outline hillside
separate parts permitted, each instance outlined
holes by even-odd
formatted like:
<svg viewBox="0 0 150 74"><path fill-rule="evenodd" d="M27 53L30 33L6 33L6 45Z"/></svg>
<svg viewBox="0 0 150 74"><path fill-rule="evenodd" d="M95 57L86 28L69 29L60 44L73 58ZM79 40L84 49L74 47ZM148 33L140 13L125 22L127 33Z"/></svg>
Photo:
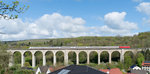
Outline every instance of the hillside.
<svg viewBox="0 0 150 74"><path fill-rule="evenodd" d="M97 36L89 37L88 36L86 37L69 38L65 38L51 39L39 39L27 40L10 42L4 42L2 43L8 44L10 48L27 48L31 46L131 46L131 48L146 48L150 47L150 32L144 32L140 33L138 35L130 36L128 36L121 37L121 36L104 37L95 37Z"/></svg>

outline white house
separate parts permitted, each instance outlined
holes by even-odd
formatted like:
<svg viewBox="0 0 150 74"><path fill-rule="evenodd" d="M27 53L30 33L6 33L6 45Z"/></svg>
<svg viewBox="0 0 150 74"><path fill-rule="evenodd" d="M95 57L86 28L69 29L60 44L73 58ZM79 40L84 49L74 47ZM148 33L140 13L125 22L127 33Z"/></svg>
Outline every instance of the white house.
<svg viewBox="0 0 150 74"><path fill-rule="evenodd" d="M35 72L35 74L40 74L38 73L42 74L40 73L44 74L48 74L51 73L50 67L46 66L41 66L40 68L39 66Z"/></svg>
<svg viewBox="0 0 150 74"><path fill-rule="evenodd" d="M144 61L142 64L142 70L145 70L149 72L150 74L150 61Z"/></svg>
<svg viewBox="0 0 150 74"><path fill-rule="evenodd" d="M47 74L51 73L50 69L48 69L46 73Z"/></svg>
<svg viewBox="0 0 150 74"><path fill-rule="evenodd" d="M137 66L136 66L131 69L135 70L141 70L141 68Z"/></svg>
<svg viewBox="0 0 150 74"><path fill-rule="evenodd" d="M41 74L41 71L39 67L38 67L35 73L35 74L39 74L40 73Z"/></svg>

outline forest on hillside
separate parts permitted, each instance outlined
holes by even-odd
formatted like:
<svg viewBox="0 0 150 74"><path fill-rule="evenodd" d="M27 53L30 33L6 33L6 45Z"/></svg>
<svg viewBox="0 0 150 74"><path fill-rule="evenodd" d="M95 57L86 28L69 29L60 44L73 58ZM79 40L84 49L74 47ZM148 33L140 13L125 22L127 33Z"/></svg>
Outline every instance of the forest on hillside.
<svg viewBox="0 0 150 74"><path fill-rule="evenodd" d="M68 38L64 38L50 39L34 39L30 40L14 41L4 41L3 43L9 46L9 48L29 48L31 46L131 46L131 48L150 48L150 32L142 32L137 35L131 36L118 36L104 37L90 36L92 37L88 36L84 37Z"/></svg>

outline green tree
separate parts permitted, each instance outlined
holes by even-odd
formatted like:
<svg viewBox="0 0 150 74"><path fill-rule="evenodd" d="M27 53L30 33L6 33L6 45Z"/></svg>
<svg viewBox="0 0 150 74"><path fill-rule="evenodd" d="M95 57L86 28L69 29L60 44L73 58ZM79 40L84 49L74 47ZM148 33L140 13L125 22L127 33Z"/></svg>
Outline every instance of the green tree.
<svg viewBox="0 0 150 74"><path fill-rule="evenodd" d="M117 67L121 70L124 69L124 66L122 62L118 62L118 63Z"/></svg>
<svg viewBox="0 0 150 74"><path fill-rule="evenodd" d="M93 51L95 52L91 52L89 56L90 56L90 62L93 63L98 63L98 56L97 52Z"/></svg>
<svg viewBox="0 0 150 74"><path fill-rule="evenodd" d="M101 61L101 62L105 62L105 63L109 61L109 53L105 51L103 52L102 52L100 56L102 57L100 57Z"/></svg>
<svg viewBox="0 0 150 74"><path fill-rule="evenodd" d="M49 65L53 65L53 53L49 51L47 52L46 53L46 65L51 66Z"/></svg>
<svg viewBox="0 0 150 74"><path fill-rule="evenodd" d="M14 71L14 73L12 74L35 74L35 72L31 70L17 69L19 70Z"/></svg>
<svg viewBox="0 0 150 74"><path fill-rule="evenodd" d="M24 65L26 67L30 67L31 65L30 66L29 62L25 62Z"/></svg>
<svg viewBox="0 0 150 74"><path fill-rule="evenodd" d="M29 8L29 6L25 6L25 5L22 7L18 6L20 5L19 1L12 1L12 3L10 4L8 4L2 1L0 1L0 20L1 18L6 19L13 19L18 18L18 14L21 13L22 13ZM9 73L8 68L9 61L10 55L11 54L7 52L8 47L7 44L4 44L0 43L0 73L5 74L9 74L8 71Z"/></svg>
<svg viewBox="0 0 150 74"><path fill-rule="evenodd" d="M137 56L137 62L138 66L142 67L141 66L142 62L144 61L144 57L142 53L138 53Z"/></svg>
<svg viewBox="0 0 150 74"><path fill-rule="evenodd" d="M145 53L143 53L146 61L150 61L150 50L149 49L145 49L147 50L143 52Z"/></svg>
<svg viewBox="0 0 150 74"><path fill-rule="evenodd" d="M14 64L21 64L21 53L20 52L16 52L13 54Z"/></svg>
<svg viewBox="0 0 150 74"><path fill-rule="evenodd" d="M76 53L74 52L69 52L68 55L68 57L70 61L69 63L76 64Z"/></svg>
<svg viewBox="0 0 150 74"><path fill-rule="evenodd" d="M13 19L18 18L18 14L21 13L25 13L23 12L29 8L29 6L28 6L22 5L24 6L20 7L21 6L19 2L20 1L12 1L12 3L10 4L8 4L2 1L0 1L0 18L9 19Z"/></svg>
<svg viewBox="0 0 150 74"><path fill-rule="evenodd" d="M86 63L87 61L87 57L86 59L87 55L84 51L81 51L79 54L79 62L82 63Z"/></svg>
<svg viewBox="0 0 150 74"><path fill-rule="evenodd" d="M63 64L64 62L64 53L62 51L58 51L56 54L57 63L59 63Z"/></svg>
<svg viewBox="0 0 150 74"><path fill-rule="evenodd" d="M120 53L118 51L114 51L111 56L112 60L113 61L117 62L121 60L119 60L120 58Z"/></svg>
<svg viewBox="0 0 150 74"><path fill-rule="evenodd" d="M131 66L133 61L131 57L132 56L125 56L124 65L125 69L128 70L130 66Z"/></svg>
<svg viewBox="0 0 150 74"><path fill-rule="evenodd" d="M32 53L28 51L24 53L25 58L25 62L28 62L31 66L32 64Z"/></svg>
<svg viewBox="0 0 150 74"><path fill-rule="evenodd" d="M1 43L0 44L0 71L4 70L2 71L5 73L6 73L8 69L9 60L10 56L10 54L5 50L9 49L7 48L8 46Z"/></svg>
<svg viewBox="0 0 150 74"><path fill-rule="evenodd" d="M37 66L42 66L43 59L42 54L42 52L38 51L35 53L36 62Z"/></svg>

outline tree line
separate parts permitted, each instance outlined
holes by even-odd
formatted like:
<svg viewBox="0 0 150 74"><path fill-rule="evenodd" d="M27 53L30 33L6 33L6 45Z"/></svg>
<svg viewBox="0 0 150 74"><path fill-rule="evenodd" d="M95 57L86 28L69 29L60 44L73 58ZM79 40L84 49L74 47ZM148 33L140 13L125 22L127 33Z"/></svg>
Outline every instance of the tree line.
<svg viewBox="0 0 150 74"><path fill-rule="evenodd" d="M89 36L84 37L70 38L66 38L50 39L35 39L31 40L15 41L11 41L13 42L9 41L10 42L5 41L2 43L7 44L8 44L10 48L25 48L25 49L30 47L31 46L131 46L131 48L149 48L150 46L150 32L143 32L141 33L137 34L139 35L129 36L120 36L104 37L99 37L95 36L87 37Z"/></svg>

